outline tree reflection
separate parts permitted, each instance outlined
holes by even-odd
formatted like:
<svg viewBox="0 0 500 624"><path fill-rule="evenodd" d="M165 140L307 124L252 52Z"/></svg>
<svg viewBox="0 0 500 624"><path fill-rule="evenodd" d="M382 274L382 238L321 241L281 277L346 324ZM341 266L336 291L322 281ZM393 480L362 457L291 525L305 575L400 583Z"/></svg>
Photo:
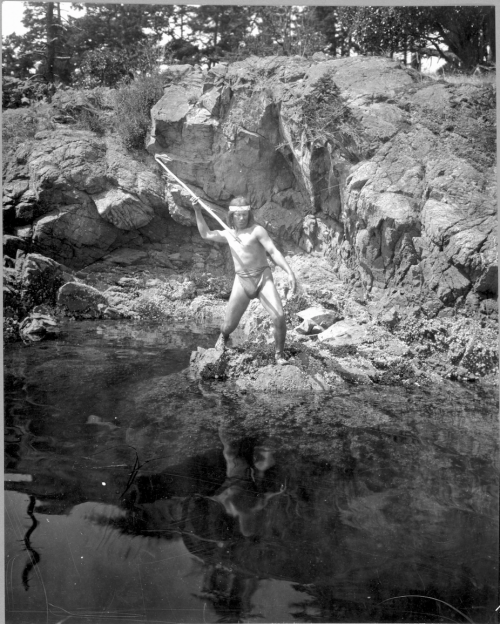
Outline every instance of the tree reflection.
<svg viewBox="0 0 500 624"><path fill-rule="evenodd" d="M25 547L29 554L29 559L24 568L22 574L22 583L25 590L28 591L29 587L29 574L34 567L40 562L40 555L31 545L31 536L38 525L38 522L34 514L34 510L36 502L35 496L31 495L29 498L29 502L27 510L27 514L32 519L32 524L25 534L24 540Z"/></svg>

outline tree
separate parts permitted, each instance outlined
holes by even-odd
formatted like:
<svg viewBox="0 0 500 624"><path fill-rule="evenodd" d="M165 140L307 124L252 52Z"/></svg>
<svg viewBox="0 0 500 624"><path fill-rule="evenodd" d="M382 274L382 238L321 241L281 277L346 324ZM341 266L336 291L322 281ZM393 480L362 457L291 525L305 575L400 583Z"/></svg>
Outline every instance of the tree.
<svg viewBox="0 0 500 624"><path fill-rule="evenodd" d="M456 55L463 69L467 71L473 70L477 65L495 58L495 6L471 6L439 7L429 7L429 23L436 33L428 33L427 38L429 43L437 49L446 60L453 62L453 57L445 51L440 50L440 45L444 44L452 54Z"/></svg>
<svg viewBox="0 0 500 624"><path fill-rule="evenodd" d="M200 50L207 58L209 65L220 57L224 53L235 51L246 36L250 25L251 16L250 11L252 7L240 6L203 5L192 11L186 24L191 32L191 43L201 43Z"/></svg>
<svg viewBox="0 0 500 624"><path fill-rule="evenodd" d="M68 48L69 25L61 16L60 3L46 2L48 3L27 3L25 8L22 22L27 30L26 34L21 36L13 34L6 38L2 45L3 55L2 62L4 74L14 76L18 78L26 78L35 73L43 77L49 82L53 82L56 78L63 82L70 82L70 70Z"/></svg>
<svg viewBox="0 0 500 624"><path fill-rule="evenodd" d="M495 49L494 6L403 6L381 7L344 7L315 7L317 26L325 35L332 50L337 50L339 36L345 41L345 34L349 36L349 48L361 54L387 54L402 53L423 51L437 55L466 71L474 69L478 64L494 57ZM345 55L345 47L340 54Z"/></svg>

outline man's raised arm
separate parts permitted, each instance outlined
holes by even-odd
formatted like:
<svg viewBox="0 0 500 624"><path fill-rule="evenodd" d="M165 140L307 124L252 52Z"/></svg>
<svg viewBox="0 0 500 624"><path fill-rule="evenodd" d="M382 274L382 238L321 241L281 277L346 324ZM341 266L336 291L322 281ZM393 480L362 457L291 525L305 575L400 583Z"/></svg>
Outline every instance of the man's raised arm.
<svg viewBox="0 0 500 624"><path fill-rule="evenodd" d="M293 295L296 290L296 279L292 270L281 253L276 247L266 230L261 226L256 227L256 233L259 240L268 254L270 255L274 263L281 268L287 273L290 284L290 289Z"/></svg>
<svg viewBox="0 0 500 624"><path fill-rule="evenodd" d="M208 240L221 243L227 242L225 237L222 231L217 230L211 231L206 223L200 207L197 203L194 203L194 209L196 218L197 226L201 236L204 240Z"/></svg>

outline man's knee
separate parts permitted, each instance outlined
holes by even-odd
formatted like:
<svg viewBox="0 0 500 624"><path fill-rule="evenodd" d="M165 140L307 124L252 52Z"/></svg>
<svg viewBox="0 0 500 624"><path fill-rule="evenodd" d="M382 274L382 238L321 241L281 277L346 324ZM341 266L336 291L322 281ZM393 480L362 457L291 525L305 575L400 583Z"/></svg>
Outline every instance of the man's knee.
<svg viewBox="0 0 500 624"><path fill-rule="evenodd" d="M275 312L272 316L272 321L276 328L281 328L285 326L286 326L286 322L284 313L282 312Z"/></svg>

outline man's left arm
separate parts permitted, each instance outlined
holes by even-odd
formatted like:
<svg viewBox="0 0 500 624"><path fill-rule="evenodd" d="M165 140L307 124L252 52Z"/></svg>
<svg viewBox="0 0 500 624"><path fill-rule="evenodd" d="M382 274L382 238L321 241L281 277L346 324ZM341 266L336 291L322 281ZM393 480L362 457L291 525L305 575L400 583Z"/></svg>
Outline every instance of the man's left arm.
<svg viewBox="0 0 500 624"><path fill-rule="evenodd" d="M292 293L295 293L296 287L296 279L292 270L281 253L276 247L266 230L261 226L257 226L257 230L256 233L259 240L275 264L281 268L287 273L290 284L290 289Z"/></svg>

